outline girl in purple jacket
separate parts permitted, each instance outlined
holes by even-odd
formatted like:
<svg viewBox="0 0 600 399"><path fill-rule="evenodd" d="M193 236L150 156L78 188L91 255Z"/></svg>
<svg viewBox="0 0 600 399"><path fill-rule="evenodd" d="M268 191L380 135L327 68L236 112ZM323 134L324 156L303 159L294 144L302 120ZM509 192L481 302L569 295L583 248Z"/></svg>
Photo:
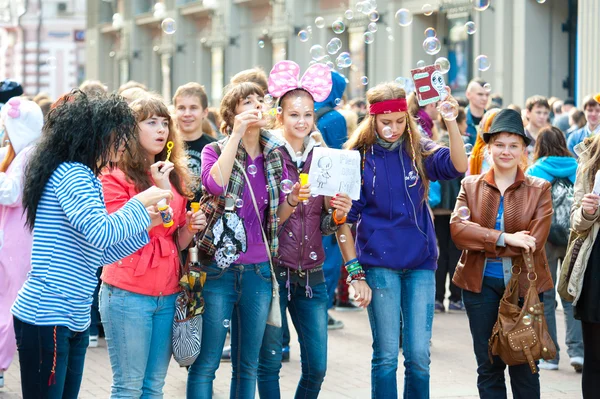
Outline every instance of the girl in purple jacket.
<svg viewBox="0 0 600 399"><path fill-rule="evenodd" d="M346 144L346 148L359 150L362 156L362 185L360 199L354 202L346 222L337 232L339 242L349 276L348 280L362 305L367 306L373 337L372 378L372 398L397 398L396 374L399 352L399 339L402 334L405 371L404 398L429 398L429 368L430 360L429 343L431 338L435 297L435 273L437 257L436 238L432 220L426 202L429 181L454 179L467 170L467 159L461 136L455 120L445 121L449 135L449 148L438 146L420 135L414 120L408 112L405 91L393 83L383 83L367 91L369 113ZM349 227L350 223L357 223L355 248ZM459 107L450 96L446 100Z"/></svg>
<svg viewBox="0 0 600 399"><path fill-rule="evenodd" d="M276 277L279 281L282 318L286 316L286 308L288 308L298 335L301 352L302 375L296 393L296 398L317 398L327 369L327 318L328 296L322 267L325 257L322 242L322 234L332 234L337 228L336 220L340 222L350 210L352 202L348 195L340 193L333 198L321 196L310 196L304 201L292 204L296 211L279 228L279 253L274 260ZM290 181L298 182L300 173L309 173L314 147L325 146L320 133L315 132L314 101L324 101L332 89L330 69L322 64L311 66L300 80L298 65L291 61L281 61L274 66L269 77L269 92L278 99L282 111L276 116L286 145L279 148L287 167ZM280 398L279 371L281 367L283 332L281 328L267 326L259 358L258 386L261 399ZM305 190L310 188L308 184L301 188Z"/></svg>

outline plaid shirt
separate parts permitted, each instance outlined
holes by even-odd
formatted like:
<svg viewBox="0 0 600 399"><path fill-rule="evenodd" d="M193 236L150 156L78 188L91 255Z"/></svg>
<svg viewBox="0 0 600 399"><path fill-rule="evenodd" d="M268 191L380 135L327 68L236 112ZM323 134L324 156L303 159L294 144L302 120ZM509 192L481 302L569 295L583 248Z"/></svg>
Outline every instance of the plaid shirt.
<svg viewBox="0 0 600 399"><path fill-rule="evenodd" d="M269 203L266 234L268 239L272 257L276 256L279 247L277 232L278 225L277 218L277 211L279 204L280 184L283 171L283 160L280 152L274 150L285 144L268 130L262 130L259 138L265 161L265 169L268 186ZM225 196L213 196L205 192L201 200L201 209L205 214L208 222L202 238L198 245L201 251L212 257L216 249L213 243L212 228L224 211L225 203ZM236 198L241 198L246 183L241 169L234 163L227 189L227 195ZM240 140L237 152L236 159L245 169L247 154ZM219 157L229 138L227 137L211 145Z"/></svg>

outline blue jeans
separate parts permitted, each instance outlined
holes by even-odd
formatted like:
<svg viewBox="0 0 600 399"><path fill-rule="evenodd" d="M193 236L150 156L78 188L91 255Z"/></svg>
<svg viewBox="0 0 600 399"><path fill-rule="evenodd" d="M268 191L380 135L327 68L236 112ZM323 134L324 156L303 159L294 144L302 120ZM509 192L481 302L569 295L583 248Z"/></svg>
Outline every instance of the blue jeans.
<svg viewBox="0 0 600 399"><path fill-rule="evenodd" d="M113 376L111 391L111 398L163 398L162 392L172 352L172 328L177 294L166 296L150 296L133 293L104 283L100 289L99 306L106 339Z"/></svg>
<svg viewBox="0 0 600 399"><path fill-rule="evenodd" d="M187 385L187 399L202 399L212 397L212 387L216 371L220 364L220 360L228 329L231 323L231 356L233 372L229 397L242 399L254 398L256 386L258 359L272 296L272 288L270 268L268 261L259 264L233 265L226 269L220 269L213 264L201 268L208 274L203 289L205 304L201 353L189 370Z"/></svg>
<svg viewBox="0 0 600 399"><path fill-rule="evenodd" d="M63 326L56 326L56 342L54 338L54 326L38 326L25 323L13 316L15 334L19 358L23 399L77 399L82 379L86 351L89 344L89 330L82 332L75 332ZM55 350L56 350L55 384L49 384L49 379L53 365Z"/></svg>
<svg viewBox="0 0 600 399"><path fill-rule="evenodd" d="M102 283L101 276L103 268L101 267L97 269L96 275L98 278L98 282L95 290L93 296L93 300L91 310L91 323L89 328L90 330L90 336L99 336L99 331L100 323L101 323L99 311L99 291Z"/></svg>
<svg viewBox="0 0 600 399"><path fill-rule="evenodd" d="M402 333L405 374L403 396L410 399L429 398L430 364L430 342L432 330L435 296L435 270L396 270L385 268L367 268L366 279L373 292L373 298L368 310L373 339L373 352L371 378L372 382L372 398L398 398L396 373L397 374L400 339Z"/></svg>
<svg viewBox="0 0 600 399"><path fill-rule="evenodd" d="M291 300L288 301L285 282L280 282L280 301L282 317L286 318L286 307L288 308L294 325L298 334L298 340L300 345L302 373L295 397L308 399L318 397L325 376L327 364L327 317L328 299L326 283L321 283L313 287L313 298L308 298L305 294L305 288L295 284L291 286ZM261 399L280 399L279 375L282 359L282 350L283 333L282 329L267 325L260 353L258 373L258 388Z"/></svg>
<svg viewBox="0 0 600 399"><path fill-rule="evenodd" d="M327 286L327 291L329 299L328 308L332 308L335 303L335 293L341 274L341 268L343 263L343 259L339 248L335 234L327 236L324 236L322 241L325 254L325 261L323 265L323 270Z"/></svg>
<svg viewBox="0 0 600 399"><path fill-rule="evenodd" d="M491 336L493 327L497 320L499 304L505 289L504 280L500 278L484 277L480 294L464 290L462 294L469 322L476 359L478 366L477 371L478 375L477 384L480 396L487 399L506 398L507 396L504 371L507 365L497 356L493 356L493 362L491 362L488 353L488 341ZM512 391L514 399L534 399L540 397L539 373L532 374L528 364L509 366L509 371Z"/></svg>
<svg viewBox="0 0 600 399"><path fill-rule="evenodd" d="M561 302L564 310L564 316L566 328L566 339L567 353L571 358L576 357L583 357L584 355L581 321L575 319L573 315L573 308L572 303L561 298ZM556 358L550 362L558 364L560 358L559 353L559 344L557 338L557 332L555 311L556 307L556 290L554 288L543 293L544 311L550 335L557 349ZM559 247L547 242L545 246L549 267L555 288L557 279L556 280L558 261L563 261L566 251L566 247Z"/></svg>

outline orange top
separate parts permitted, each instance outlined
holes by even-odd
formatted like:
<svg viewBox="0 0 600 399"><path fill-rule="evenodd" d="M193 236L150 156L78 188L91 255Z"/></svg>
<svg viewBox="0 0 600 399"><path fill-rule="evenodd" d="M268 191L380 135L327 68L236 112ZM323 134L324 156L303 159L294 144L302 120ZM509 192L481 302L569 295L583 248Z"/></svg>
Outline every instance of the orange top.
<svg viewBox="0 0 600 399"><path fill-rule="evenodd" d="M149 233L151 242L133 254L110 265L105 266L101 277L104 282L119 288L139 294L152 296L169 295L179 292L180 267L178 250L174 240L176 229L186 224L186 199L172 187L173 199L169 204L173 211L173 218L174 224L167 229L161 224L151 229ZM139 193L134 184L128 181L122 171L118 169L113 170L101 176L106 206L109 213L117 211L131 198Z"/></svg>

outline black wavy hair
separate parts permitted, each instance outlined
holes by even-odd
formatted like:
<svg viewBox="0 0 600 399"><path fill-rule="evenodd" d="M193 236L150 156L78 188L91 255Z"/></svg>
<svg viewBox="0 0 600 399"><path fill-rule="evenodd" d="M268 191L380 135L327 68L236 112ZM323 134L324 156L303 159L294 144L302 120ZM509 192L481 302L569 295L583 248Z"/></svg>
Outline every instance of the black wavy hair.
<svg viewBox="0 0 600 399"><path fill-rule="evenodd" d="M96 176L110 164L112 152L117 150L122 142L128 143L135 133L136 121L132 111L122 97L116 94L93 97L89 97L80 90L74 90L54 102L44 125L42 137L31 157L25 172L25 181L23 193L23 205L26 216L26 225L33 231L38 205L45 187L52 174L62 162L75 162L83 164L92 170Z"/></svg>

